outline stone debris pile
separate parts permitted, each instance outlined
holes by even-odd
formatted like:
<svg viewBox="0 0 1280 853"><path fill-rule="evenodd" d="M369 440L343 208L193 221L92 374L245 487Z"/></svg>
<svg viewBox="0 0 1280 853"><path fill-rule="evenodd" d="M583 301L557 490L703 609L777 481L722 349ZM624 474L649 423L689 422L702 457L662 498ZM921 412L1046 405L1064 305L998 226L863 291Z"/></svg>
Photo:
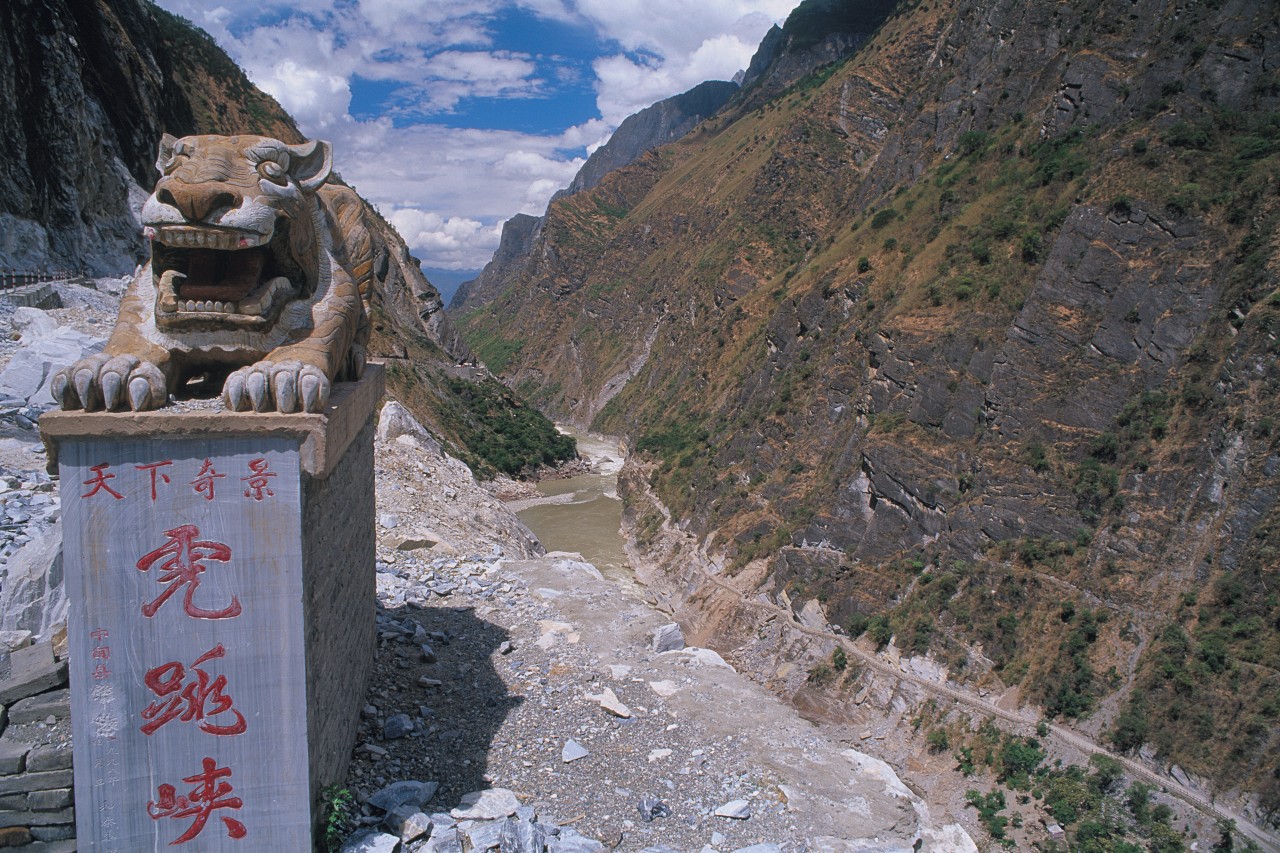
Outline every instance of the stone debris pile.
<svg viewBox="0 0 1280 853"><path fill-rule="evenodd" d="M70 710L66 660L55 656L53 644L46 642L19 646L6 655L6 671L0 682L0 727L0 847L29 847L46 851L73 851L75 847Z"/></svg>
<svg viewBox="0 0 1280 853"><path fill-rule="evenodd" d="M572 827L557 824L554 819L539 815L535 808L521 805L515 794L507 789L494 788L465 795L456 807L446 812L426 813L425 802L400 802L384 810L385 816L373 815L371 819L380 820L381 827L364 829L352 835L341 848L342 853L445 853L498 850L508 853L598 853L606 848L602 842L583 835ZM375 797L396 787L392 785Z"/></svg>

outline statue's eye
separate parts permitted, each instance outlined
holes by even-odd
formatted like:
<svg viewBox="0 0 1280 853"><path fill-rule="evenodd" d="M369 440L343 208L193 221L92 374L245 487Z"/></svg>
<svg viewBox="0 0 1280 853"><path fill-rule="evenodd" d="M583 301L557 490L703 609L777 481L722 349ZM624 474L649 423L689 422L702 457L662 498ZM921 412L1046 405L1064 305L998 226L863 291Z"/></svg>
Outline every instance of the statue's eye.
<svg viewBox="0 0 1280 853"><path fill-rule="evenodd" d="M171 174L184 163L188 160L193 150L185 141L178 141L172 148L169 159L164 162L160 167L162 174L167 176Z"/></svg>
<svg viewBox="0 0 1280 853"><path fill-rule="evenodd" d="M285 168L280 164L272 160L264 160L259 164L258 169L262 176L278 184L285 184Z"/></svg>

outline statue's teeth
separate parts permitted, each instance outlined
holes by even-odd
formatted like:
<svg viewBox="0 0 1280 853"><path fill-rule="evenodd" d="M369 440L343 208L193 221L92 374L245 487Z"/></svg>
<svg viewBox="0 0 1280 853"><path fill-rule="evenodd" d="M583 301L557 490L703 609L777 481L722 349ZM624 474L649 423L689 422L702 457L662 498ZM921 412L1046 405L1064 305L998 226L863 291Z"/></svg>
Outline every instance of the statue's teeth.
<svg viewBox="0 0 1280 853"><path fill-rule="evenodd" d="M177 279L185 278L185 275L174 270L167 270L161 277L157 288L160 309L167 312L176 312L178 308L175 283Z"/></svg>
<svg viewBox="0 0 1280 853"><path fill-rule="evenodd" d="M189 300L182 303L182 309L185 311L196 311L196 302Z"/></svg>

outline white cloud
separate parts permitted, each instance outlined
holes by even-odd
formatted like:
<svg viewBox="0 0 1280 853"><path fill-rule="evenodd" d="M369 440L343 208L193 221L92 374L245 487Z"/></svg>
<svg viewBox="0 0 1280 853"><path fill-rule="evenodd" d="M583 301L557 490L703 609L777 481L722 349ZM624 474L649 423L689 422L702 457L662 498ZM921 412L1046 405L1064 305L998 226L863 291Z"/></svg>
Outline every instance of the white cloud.
<svg viewBox="0 0 1280 853"><path fill-rule="evenodd" d="M259 85L271 92L288 112L300 121L313 125L328 125L348 113L351 94L346 77L329 74L317 69L299 66L293 59L286 59L273 65L267 75L261 74Z"/></svg>
<svg viewBox="0 0 1280 853"><path fill-rule="evenodd" d="M488 225L476 220L460 217L443 218L437 213L409 207L394 210L386 217L408 243L431 258L431 265L448 269L472 269L478 253L491 253L500 235L500 226Z"/></svg>
<svg viewBox="0 0 1280 853"><path fill-rule="evenodd" d="M569 184L586 154L598 147L627 115L708 79L727 79L746 66L770 23L783 20L798 0L536 0L361 0L337 5L331 0L222 0L213 6L202 0L159 0L160 4L208 30L259 86L277 98L309 136L331 140L339 173L384 212L427 266L478 269L497 247L501 222L518 211L540 215L553 192ZM462 109L469 99L554 98L556 87L573 81L578 72L549 45L537 57L503 44L497 15L514 8L547 20L585 27L599 38L601 54L592 65L599 115L549 135L448 127L435 118ZM351 116L353 77L396 84L383 118L361 122Z"/></svg>

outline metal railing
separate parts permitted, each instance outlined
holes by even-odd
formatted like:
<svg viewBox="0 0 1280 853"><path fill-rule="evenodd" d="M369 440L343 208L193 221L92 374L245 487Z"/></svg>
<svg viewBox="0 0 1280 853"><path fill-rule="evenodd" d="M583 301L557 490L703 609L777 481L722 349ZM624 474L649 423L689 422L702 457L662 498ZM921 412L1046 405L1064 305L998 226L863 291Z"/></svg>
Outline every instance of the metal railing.
<svg viewBox="0 0 1280 853"><path fill-rule="evenodd" d="M0 273L0 291L9 290L40 283L69 280L81 276L80 272L61 270L22 270L2 269Z"/></svg>

